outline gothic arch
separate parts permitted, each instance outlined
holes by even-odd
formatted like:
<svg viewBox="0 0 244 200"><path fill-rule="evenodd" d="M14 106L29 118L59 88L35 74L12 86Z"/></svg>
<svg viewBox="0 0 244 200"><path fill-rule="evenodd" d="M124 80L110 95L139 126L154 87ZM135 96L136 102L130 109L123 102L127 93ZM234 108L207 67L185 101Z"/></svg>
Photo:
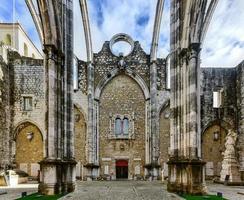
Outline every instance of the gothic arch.
<svg viewBox="0 0 244 200"><path fill-rule="evenodd" d="M136 73L132 70L128 68L126 69L125 69L124 73L134 80L141 88L143 92L145 99L146 100L150 99L150 95L149 90L144 80ZM111 71L109 77L108 75L104 76L102 80L99 83L95 90L95 99L99 100L100 98L101 93L103 89L107 84L108 82L121 73L121 70L117 69Z"/></svg>
<svg viewBox="0 0 244 200"><path fill-rule="evenodd" d="M15 142L16 140L16 138L21 129L24 129L22 128L29 126L27 125L32 125L36 127L39 131L41 135L42 141L44 140L43 131L38 125L38 124L33 121L29 120L24 120L20 122L15 126L14 130L13 139Z"/></svg>
<svg viewBox="0 0 244 200"><path fill-rule="evenodd" d="M229 130L233 130L233 126L227 122L223 120L220 120L216 119L212 121L210 121L202 130L202 134L200 135L203 135L209 127L213 126L214 125L220 125L220 126L228 131Z"/></svg>
<svg viewBox="0 0 244 200"><path fill-rule="evenodd" d="M163 112L169 105L170 107L170 99L168 99L162 104L161 104L158 110L158 117L160 117L161 112Z"/></svg>
<svg viewBox="0 0 244 200"><path fill-rule="evenodd" d="M62 27L58 27L57 24L57 16L53 17L55 13L56 15L58 14L54 11L58 9L56 8L52 1L42 0L43 1L38 1L38 4L41 21L43 34L43 39L44 39L43 43L46 45L55 45L57 48L57 43L58 35L57 30Z"/></svg>
<svg viewBox="0 0 244 200"><path fill-rule="evenodd" d="M14 160L18 169L22 170L26 172L30 175L35 177L38 176L38 175L40 168L39 162L44 158L44 144L43 137L41 131L38 127L38 126L33 123L28 121L24 121L17 126L15 130L14 143L14 151L13 149Z"/></svg>
<svg viewBox="0 0 244 200"><path fill-rule="evenodd" d="M222 120L212 120L203 130L201 140L201 151L202 157L206 163L206 168L205 166L206 173L206 177L207 179L211 179L217 176L219 178L220 174L223 158L223 154L222 154L225 148L225 140L228 130L233 129L231 125L228 123Z"/></svg>
<svg viewBox="0 0 244 200"><path fill-rule="evenodd" d="M80 111L84 117L85 122L87 125L88 118L87 120L87 115L83 108L81 106L76 103L75 102L74 107Z"/></svg>

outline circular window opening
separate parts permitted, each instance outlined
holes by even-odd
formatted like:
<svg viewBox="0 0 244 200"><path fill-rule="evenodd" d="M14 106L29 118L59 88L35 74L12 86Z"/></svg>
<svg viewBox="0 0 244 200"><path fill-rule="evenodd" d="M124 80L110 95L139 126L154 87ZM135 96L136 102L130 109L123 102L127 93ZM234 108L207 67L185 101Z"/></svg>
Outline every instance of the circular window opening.
<svg viewBox="0 0 244 200"><path fill-rule="evenodd" d="M117 34L111 39L110 44L110 49L112 53L116 56L122 56L120 55L127 56L133 51L134 47L134 43L132 39L129 35L125 34Z"/></svg>
<svg viewBox="0 0 244 200"><path fill-rule="evenodd" d="M112 45L112 50L113 54L117 55L115 56L119 56L121 55L125 56L129 55L132 49L131 50L131 46L128 42L124 41L120 41L116 42L116 43Z"/></svg>

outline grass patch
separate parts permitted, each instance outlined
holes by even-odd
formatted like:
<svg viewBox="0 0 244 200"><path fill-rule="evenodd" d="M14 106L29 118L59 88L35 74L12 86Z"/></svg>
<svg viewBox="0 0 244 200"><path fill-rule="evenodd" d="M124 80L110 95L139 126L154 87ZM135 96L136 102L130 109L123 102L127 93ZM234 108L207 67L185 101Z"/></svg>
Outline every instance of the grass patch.
<svg viewBox="0 0 244 200"><path fill-rule="evenodd" d="M63 196L65 195L63 194L53 195L47 196L49 195L42 195L38 193L33 193L35 194L28 195L24 197L16 199L17 200L56 200L62 197Z"/></svg>
<svg viewBox="0 0 244 200"><path fill-rule="evenodd" d="M181 196L187 200L227 200L227 199L214 195L210 195L196 196L186 195Z"/></svg>

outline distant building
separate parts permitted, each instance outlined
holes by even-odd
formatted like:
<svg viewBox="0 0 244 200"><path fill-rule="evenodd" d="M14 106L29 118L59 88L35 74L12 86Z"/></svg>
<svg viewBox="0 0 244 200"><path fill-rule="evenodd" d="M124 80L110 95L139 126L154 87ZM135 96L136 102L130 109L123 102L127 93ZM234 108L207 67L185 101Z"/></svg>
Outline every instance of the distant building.
<svg viewBox="0 0 244 200"><path fill-rule="evenodd" d="M6 61L6 53L5 49L9 49L10 48L13 50L17 51L21 56L30 57L38 59L42 59L43 57L39 50L38 50L25 31L21 25L22 24L16 23L0 23L0 49L0 53Z"/></svg>

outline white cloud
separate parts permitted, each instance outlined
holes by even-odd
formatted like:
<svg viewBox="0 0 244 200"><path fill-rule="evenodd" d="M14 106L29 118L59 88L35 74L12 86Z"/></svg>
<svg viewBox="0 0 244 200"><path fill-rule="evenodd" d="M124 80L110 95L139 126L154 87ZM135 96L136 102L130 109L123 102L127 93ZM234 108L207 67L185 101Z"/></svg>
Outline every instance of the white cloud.
<svg viewBox="0 0 244 200"><path fill-rule="evenodd" d="M88 4L93 46L94 53L100 51L104 42L111 39L113 35L121 32L129 34L134 40L138 40L141 44L144 50L149 54L151 44L154 20L157 0L123 0L119 1L101 0L90 0ZM221 0L218 4L203 45L202 54L202 66L211 67L217 66L221 67L235 66L243 60L244 56L244 34L243 30L244 24L244 0ZM74 53L81 59L86 60L86 51L82 21L79 4L79 0L74 0ZM40 48L40 44L39 39L29 12L23 0L15 0L16 4L16 11L14 21L20 21L36 45ZM165 0L165 6L163 14L159 44L158 57L166 57L169 52L169 43L170 13L169 4L170 0ZM12 10L10 1L2 1L0 7L2 13L8 12L11 14ZM2 14L0 20L5 21L12 21L11 15L8 17ZM137 23L140 17L147 19L145 23Z"/></svg>
<svg viewBox="0 0 244 200"><path fill-rule="evenodd" d="M100 51L104 42L110 40L112 36L118 33L126 33L130 35L133 39L139 41L146 52L149 53L152 37L153 27L157 0L153 0L147 1L137 0L109 1L104 0L99 6L93 1L88 1L88 9L89 13L92 36L93 48L94 52ZM79 58L85 59L84 35L80 25L76 25L75 28L75 38L77 38L76 34L80 36L77 43L76 39L76 44L83 44L82 46L80 45L75 51ZM169 30L167 23L169 16L162 21L162 29L161 38L168 38L167 33ZM159 56L167 54L165 46L165 41L163 44L159 51ZM146 21L143 25L138 24L138 18L145 17ZM75 18L75 24L82 24L81 16L80 18ZM77 12L80 12L79 8L75 2L75 17ZM102 19L98 19L101 15L97 16L98 9L99 7L102 14ZM165 14L169 14L168 10ZM97 22L101 22L98 24Z"/></svg>
<svg viewBox="0 0 244 200"><path fill-rule="evenodd" d="M207 67L233 67L239 64L244 58L244 33L243 29L244 25L244 11L243 13L244 5L244 0L223 0L219 2L217 8L215 12L209 28L203 45L202 54L202 66Z"/></svg>

